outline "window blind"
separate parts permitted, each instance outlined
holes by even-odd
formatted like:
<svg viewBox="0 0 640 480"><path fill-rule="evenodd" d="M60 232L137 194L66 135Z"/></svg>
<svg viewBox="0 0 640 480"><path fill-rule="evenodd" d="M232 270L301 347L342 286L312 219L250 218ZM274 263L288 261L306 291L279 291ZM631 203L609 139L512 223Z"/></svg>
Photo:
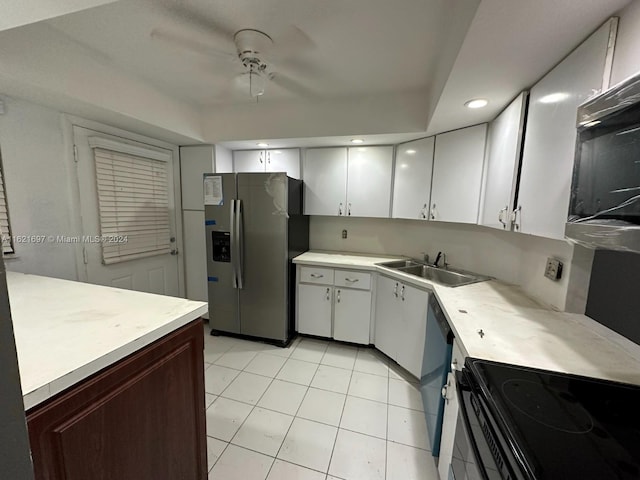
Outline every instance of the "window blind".
<svg viewBox="0 0 640 480"><path fill-rule="evenodd" d="M168 165L166 161L149 158L98 148L94 148L103 260L103 264L112 264L157 255L170 253L170 229L168 179Z"/></svg>
<svg viewBox="0 0 640 480"><path fill-rule="evenodd" d="M12 238L12 233L10 225L4 182L4 175L3 168L0 160L0 231L3 253L14 253L14 250Z"/></svg>

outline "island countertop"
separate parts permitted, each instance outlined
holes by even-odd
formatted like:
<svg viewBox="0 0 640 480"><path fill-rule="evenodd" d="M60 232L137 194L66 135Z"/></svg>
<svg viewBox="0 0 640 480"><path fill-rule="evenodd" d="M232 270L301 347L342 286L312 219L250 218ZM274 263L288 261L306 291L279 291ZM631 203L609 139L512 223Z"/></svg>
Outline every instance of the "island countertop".
<svg viewBox="0 0 640 480"><path fill-rule="evenodd" d="M21 273L7 272L8 289L25 409L29 409L108 366L148 345L206 313L207 303L171 297Z"/></svg>

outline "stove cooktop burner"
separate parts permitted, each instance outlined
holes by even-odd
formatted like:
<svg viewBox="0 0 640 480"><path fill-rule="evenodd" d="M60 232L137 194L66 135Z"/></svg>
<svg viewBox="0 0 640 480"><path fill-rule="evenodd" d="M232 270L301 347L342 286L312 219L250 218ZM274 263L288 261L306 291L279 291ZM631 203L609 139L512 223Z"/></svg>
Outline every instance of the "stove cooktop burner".
<svg viewBox="0 0 640 480"><path fill-rule="evenodd" d="M502 392L509 403L522 414L539 423L549 428L571 434L584 434L590 432L594 426L592 417L578 402L570 393L557 391L553 387L528 380L520 379L506 380L502 385Z"/></svg>

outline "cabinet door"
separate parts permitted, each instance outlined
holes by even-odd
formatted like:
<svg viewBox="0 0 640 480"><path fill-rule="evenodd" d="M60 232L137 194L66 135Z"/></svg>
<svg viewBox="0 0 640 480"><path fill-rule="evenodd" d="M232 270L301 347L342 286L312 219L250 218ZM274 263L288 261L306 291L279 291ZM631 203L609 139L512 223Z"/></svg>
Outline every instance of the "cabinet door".
<svg viewBox="0 0 640 480"><path fill-rule="evenodd" d="M296 148L291 149L271 150L266 150L266 172L286 172L289 177L300 179L300 150Z"/></svg>
<svg viewBox="0 0 640 480"><path fill-rule="evenodd" d="M438 467L439 474L441 479L448 479L450 466L454 447L454 440L459 407L454 374L450 372L447 377L445 406L444 410Z"/></svg>
<svg viewBox="0 0 640 480"><path fill-rule="evenodd" d="M332 335L331 320L332 310L332 287L314 285L298 284L298 333L321 336L330 338Z"/></svg>
<svg viewBox="0 0 640 480"><path fill-rule="evenodd" d="M334 291L334 314L333 337L336 340L368 345L369 340L371 309L371 292L369 291L340 288L336 287Z"/></svg>
<svg viewBox="0 0 640 480"><path fill-rule="evenodd" d="M480 215L479 224L498 229L511 230L510 212L513 211L518 169L520 160L526 103L528 92L523 92L491 123L489 127L483 198L483 203Z"/></svg>
<svg viewBox="0 0 640 480"><path fill-rule="evenodd" d="M374 146L372 147L350 147L348 155L347 210L347 215L361 217L390 217L393 151L393 146Z"/></svg>
<svg viewBox="0 0 640 480"><path fill-rule="evenodd" d="M182 210L197 210L204 211L203 178L203 173L214 173L214 147L211 145L192 146L180 147L180 174L181 184L182 206Z"/></svg>
<svg viewBox="0 0 640 480"><path fill-rule="evenodd" d="M396 149L392 218L423 219L428 218L431 189L431 182L433 166L434 137L430 137L398 145Z"/></svg>
<svg viewBox="0 0 640 480"><path fill-rule="evenodd" d="M347 157L347 147L336 147L334 148L310 148L305 151L303 165L304 195L304 215L321 215L336 216L346 214Z"/></svg>
<svg viewBox="0 0 640 480"><path fill-rule="evenodd" d="M399 297L400 283L393 279L380 275L377 280L376 293L375 328L375 347L394 360L396 359L400 342L400 312Z"/></svg>
<svg viewBox="0 0 640 480"><path fill-rule="evenodd" d="M402 313L401 317L402 323L399 329L401 341L397 356L397 363L419 379L422 373L423 356L425 343L426 323L428 300L429 293L425 291L403 284L400 288L399 296L401 305Z"/></svg>
<svg viewBox="0 0 640 480"><path fill-rule="evenodd" d="M518 198L518 204L521 208L516 224L516 229L525 233L551 238L563 239L568 213L576 137L576 112L578 105L603 87L603 78L607 55L612 22L607 22L551 71L531 89Z"/></svg>
<svg viewBox="0 0 640 480"><path fill-rule="evenodd" d="M245 151L233 151L234 172L238 173L251 172L265 172L265 162L266 154L264 150L249 150Z"/></svg>
<svg viewBox="0 0 640 480"><path fill-rule="evenodd" d="M477 223L482 179L487 125L483 124L437 135L435 141L431 204L431 219L435 220L464 223Z"/></svg>

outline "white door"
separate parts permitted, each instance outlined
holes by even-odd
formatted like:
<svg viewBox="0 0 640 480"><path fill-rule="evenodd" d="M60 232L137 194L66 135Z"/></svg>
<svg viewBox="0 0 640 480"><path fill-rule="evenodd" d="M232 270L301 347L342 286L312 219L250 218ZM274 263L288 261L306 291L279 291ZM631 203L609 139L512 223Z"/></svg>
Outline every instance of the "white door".
<svg viewBox="0 0 640 480"><path fill-rule="evenodd" d="M398 351L396 362L416 377L420 379L423 360L423 356L426 330L426 321L429 293L425 291L403 284L399 295L402 313L400 317L402 321L399 331L402 339L401 342L402 347Z"/></svg>
<svg viewBox="0 0 640 480"><path fill-rule="evenodd" d="M393 146L374 146L372 147L350 147L348 153L347 198L347 215L359 217L378 217L389 218L390 212L393 153Z"/></svg>
<svg viewBox="0 0 640 480"><path fill-rule="evenodd" d="M479 224L498 229L511 230L510 212L512 212L516 186L521 150L527 92L523 92L490 124L488 138L487 154L484 184L484 198L479 220Z"/></svg>
<svg viewBox="0 0 640 480"><path fill-rule="evenodd" d="M418 219L428 219L431 190L431 182L433 166L434 136L401 144L396 147L392 218Z"/></svg>
<svg viewBox="0 0 640 480"><path fill-rule="evenodd" d="M346 215L347 158L347 147L333 147L331 148L310 148L305 151L303 165L304 195L304 215L324 215L331 216Z"/></svg>
<svg viewBox="0 0 640 480"><path fill-rule="evenodd" d="M83 234L85 238L99 238L101 234L101 227L96 175L96 164L93 150L89 144L90 139L99 139L103 143L113 142L113 148L120 148L124 143L128 152L133 152L144 158L147 154L165 158L167 163L167 212L160 212L164 215L168 212L170 248L173 251L146 257L129 259L116 263L106 264L103 260L103 248L101 242L80 240L80 247L84 252L84 272L83 279L91 283L173 296L180 296L180 287L177 249L175 240L181 232L176 232L176 219L174 173L174 160L172 151L75 126L73 130L75 147L77 151L77 174L79 186ZM128 234L123 236L121 244L125 246L134 243Z"/></svg>
<svg viewBox="0 0 640 480"><path fill-rule="evenodd" d="M454 440L459 411L459 407L454 374L450 372L447 377L445 396L445 404L443 418L438 468L439 474L441 479L448 479L450 466L454 449Z"/></svg>
<svg viewBox="0 0 640 480"><path fill-rule="evenodd" d="M300 150L296 147L291 149L269 150L266 151L266 172L286 172L289 177L300 179Z"/></svg>
<svg viewBox="0 0 640 480"><path fill-rule="evenodd" d="M346 289L336 287L334 291L334 319L333 338L337 340L367 345L369 344L369 340L371 309L371 292L369 291Z"/></svg>
<svg viewBox="0 0 640 480"><path fill-rule="evenodd" d="M518 198L518 203L521 208L516 225L521 232L549 238L563 239L568 214L576 139L576 108L593 94L603 88L603 78L608 73L604 71L605 65L611 65L605 61L608 51L611 22L607 22L535 85L531 89Z"/></svg>
<svg viewBox="0 0 640 480"><path fill-rule="evenodd" d="M381 351L394 360L396 359L401 340L399 331L401 310L400 308L398 295L401 287L400 282L385 276L380 275L377 280L376 293L375 328L375 346Z"/></svg>
<svg viewBox="0 0 640 480"><path fill-rule="evenodd" d="M481 189L487 124L484 124L436 135L435 144L431 204L431 218L435 220L464 223L477 223Z"/></svg>
<svg viewBox="0 0 640 480"><path fill-rule="evenodd" d="M332 335L331 321L332 311L332 300L333 296L332 287L318 285L298 284L298 332L300 333L330 338Z"/></svg>
<svg viewBox="0 0 640 480"><path fill-rule="evenodd" d="M266 153L265 150L248 150L246 151L234 151L233 156L234 172L238 173L251 172L265 172Z"/></svg>

